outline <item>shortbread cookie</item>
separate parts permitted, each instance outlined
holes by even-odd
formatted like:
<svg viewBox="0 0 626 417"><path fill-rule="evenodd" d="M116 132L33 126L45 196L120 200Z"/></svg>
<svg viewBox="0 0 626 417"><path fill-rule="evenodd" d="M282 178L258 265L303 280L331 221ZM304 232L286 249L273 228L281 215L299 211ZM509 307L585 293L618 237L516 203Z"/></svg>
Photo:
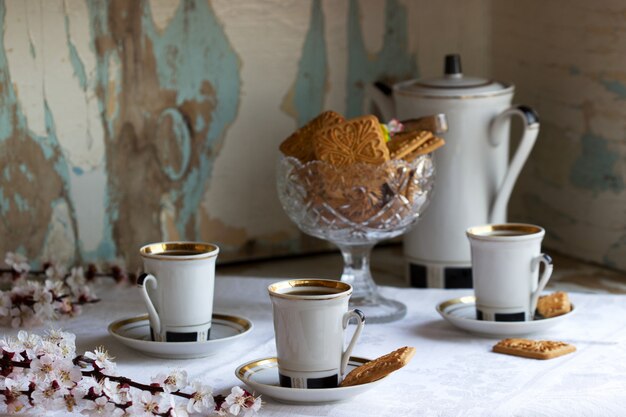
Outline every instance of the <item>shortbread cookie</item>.
<svg viewBox="0 0 626 417"><path fill-rule="evenodd" d="M345 121L344 117L340 114L333 111L325 111L300 128L282 142L279 148L284 155L294 157L305 163L315 159L315 153L313 143L313 136L323 129Z"/></svg>
<svg viewBox="0 0 626 417"><path fill-rule="evenodd" d="M352 370L344 379L339 386L343 387L373 382L386 376L392 372L405 366L415 354L415 348L406 346L388 354L366 363Z"/></svg>
<svg viewBox="0 0 626 417"><path fill-rule="evenodd" d="M540 341L518 338L508 338L502 340L492 347L494 352L535 359L552 359L575 351L577 349L573 345L557 341Z"/></svg>
<svg viewBox="0 0 626 417"><path fill-rule="evenodd" d="M537 312L545 318L549 318L565 314L571 311L571 304L567 293L561 291L540 297L537 303Z"/></svg>
<svg viewBox="0 0 626 417"><path fill-rule="evenodd" d="M433 136L433 137L421 144L412 152L402 158L407 161L412 161L420 155L424 155L430 153L443 146L445 143L444 139L437 136Z"/></svg>
<svg viewBox="0 0 626 417"><path fill-rule="evenodd" d="M414 152L423 144L434 137L432 133L423 129L422 131L411 131L396 133L387 144L391 159L402 159Z"/></svg>
<svg viewBox="0 0 626 417"><path fill-rule="evenodd" d="M324 129L316 134L313 139L316 159L338 166L344 166L357 163L364 163L378 165L389 160L389 152L386 145L382 129L377 118L370 115L349 120Z"/></svg>

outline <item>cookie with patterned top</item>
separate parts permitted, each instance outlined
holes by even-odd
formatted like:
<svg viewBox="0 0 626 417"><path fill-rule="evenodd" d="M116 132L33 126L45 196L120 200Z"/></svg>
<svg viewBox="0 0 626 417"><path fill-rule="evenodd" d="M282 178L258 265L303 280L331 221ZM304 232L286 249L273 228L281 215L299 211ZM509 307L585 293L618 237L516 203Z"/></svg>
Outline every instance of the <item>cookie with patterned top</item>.
<svg viewBox="0 0 626 417"><path fill-rule="evenodd" d="M342 387L363 384L372 382L382 378L395 371L405 366L415 354L416 348L405 346L390 353L368 362L352 370L344 379L340 385Z"/></svg>
<svg viewBox="0 0 626 417"><path fill-rule="evenodd" d="M339 113L332 111L325 111L297 130L280 144L279 149L284 155L294 157L305 163L316 159L313 142L313 137L323 129L345 121L345 118Z"/></svg>
<svg viewBox="0 0 626 417"><path fill-rule="evenodd" d="M534 340L519 338L508 338L500 341L492 347L494 352L535 359L552 359L576 351L575 346L564 342L556 341Z"/></svg>
<svg viewBox="0 0 626 417"><path fill-rule="evenodd" d="M349 120L326 128L316 134L313 141L316 159L338 166L345 166L357 163L364 163L376 165L382 164L390 159L389 152L385 143L383 131L378 120L375 116L370 115Z"/></svg>

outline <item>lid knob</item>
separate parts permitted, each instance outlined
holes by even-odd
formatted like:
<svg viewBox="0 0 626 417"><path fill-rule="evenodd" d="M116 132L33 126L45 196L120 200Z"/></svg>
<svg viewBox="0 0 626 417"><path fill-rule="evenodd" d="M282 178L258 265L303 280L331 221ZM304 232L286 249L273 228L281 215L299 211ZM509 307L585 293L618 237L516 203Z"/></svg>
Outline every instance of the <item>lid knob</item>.
<svg viewBox="0 0 626 417"><path fill-rule="evenodd" d="M446 78L452 77L453 78L457 78L462 76L461 58L459 54L449 54L445 56L445 60L444 71Z"/></svg>

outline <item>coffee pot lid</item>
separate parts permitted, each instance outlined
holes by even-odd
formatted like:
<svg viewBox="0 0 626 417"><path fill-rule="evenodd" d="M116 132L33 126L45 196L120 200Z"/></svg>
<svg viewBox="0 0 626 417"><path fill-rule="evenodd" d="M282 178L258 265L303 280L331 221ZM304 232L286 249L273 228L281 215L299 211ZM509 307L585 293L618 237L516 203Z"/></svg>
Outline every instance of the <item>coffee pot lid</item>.
<svg viewBox="0 0 626 417"><path fill-rule="evenodd" d="M498 92L511 86L487 79L478 77L466 76L462 73L461 58L459 54L450 54L445 56L444 67L444 76L433 78L413 80L401 83L395 86L396 90L404 91L421 95L454 96L481 95Z"/></svg>

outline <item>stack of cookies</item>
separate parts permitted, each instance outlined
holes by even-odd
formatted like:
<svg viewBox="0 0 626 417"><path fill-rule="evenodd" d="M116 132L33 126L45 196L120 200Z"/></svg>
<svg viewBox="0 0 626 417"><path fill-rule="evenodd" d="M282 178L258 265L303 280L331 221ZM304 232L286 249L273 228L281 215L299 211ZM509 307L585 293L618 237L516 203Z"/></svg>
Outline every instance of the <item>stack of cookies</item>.
<svg viewBox="0 0 626 417"><path fill-rule="evenodd" d="M313 206L326 207L331 210L321 210L323 214L334 218L337 214L351 222L360 223L369 222L368 226L383 228L389 220L388 216L403 215L397 211L410 211L425 199L416 162L420 156L428 154L444 144L443 139L426 130L403 130L389 134L388 130L373 114L348 120L335 111L325 111L296 131L280 144L280 150L285 156L297 159L300 163L293 173L304 186L306 203ZM381 210L387 205L396 205L390 209Z"/></svg>

